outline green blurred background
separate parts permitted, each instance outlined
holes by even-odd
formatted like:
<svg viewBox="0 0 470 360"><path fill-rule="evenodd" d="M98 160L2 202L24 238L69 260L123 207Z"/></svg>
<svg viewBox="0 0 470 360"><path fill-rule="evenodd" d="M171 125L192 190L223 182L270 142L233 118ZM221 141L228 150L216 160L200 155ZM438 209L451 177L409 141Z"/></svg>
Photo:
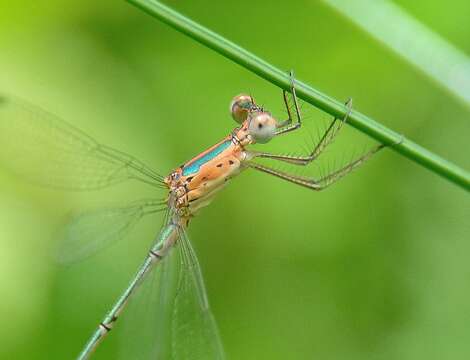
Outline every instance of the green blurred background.
<svg viewBox="0 0 470 360"><path fill-rule="evenodd" d="M470 357L470 201L465 191L387 149L362 168L325 192L315 193L260 173L244 172L193 222L189 232L200 259L212 307L219 326L229 359L461 359ZM0 1L0 89L27 99L58 115L108 145L129 152L164 174L227 134L235 126L227 111L231 97L247 91L274 113L284 116L280 90L122 1ZM319 1L240 1L235 3L203 1L166 3L283 69L295 69L297 77L338 99L353 97L355 108L465 168L469 168L470 109ZM152 195L152 189L132 182L99 192L69 193L37 188L0 169L0 344L0 359L73 359L100 319L129 281L160 224L159 218L146 219L125 241L69 268L56 265L51 256L60 240L56 234L67 212ZM399 5L470 55L469 1L432 2L399 0ZM316 174L373 145L372 140L348 127L318 164L296 173ZM268 150L300 152L311 142L310 137L326 126L329 117L304 103L305 127L302 133L273 141ZM97 359L116 359L120 340L118 328L98 352Z"/></svg>

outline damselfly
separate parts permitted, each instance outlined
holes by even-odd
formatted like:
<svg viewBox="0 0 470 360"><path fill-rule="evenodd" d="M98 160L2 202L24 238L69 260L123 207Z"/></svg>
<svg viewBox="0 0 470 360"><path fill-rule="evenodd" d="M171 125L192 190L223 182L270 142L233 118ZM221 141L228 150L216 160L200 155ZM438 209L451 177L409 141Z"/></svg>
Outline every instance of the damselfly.
<svg viewBox="0 0 470 360"><path fill-rule="evenodd" d="M121 232L147 214L164 211L165 218L163 226L134 277L122 295L99 324L78 358L87 359L108 334L139 287L157 265L168 274L172 267L178 267L175 292L166 291L168 277L160 276L158 285L162 293L173 293L171 300L155 305L157 314L156 323L160 319L169 318L169 327L154 336L161 339L155 343L156 350L147 352L155 358L193 359L222 359L224 355L216 324L210 311L200 268L194 251L185 232L191 220L200 209L208 205L216 193L223 188L228 181L246 169L254 169L313 190L323 190L360 165L384 146L379 144L361 157L338 170L317 179L283 172L256 162L256 158L264 158L296 165L306 165L315 160L332 141L347 119L352 105L349 101L347 115L341 119L335 118L307 156L288 156L250 150L249 146L256 143L267 143L274 137L286 134L301 128L302 120L295 89L295 82L291 72L291 91L283 91L283 98L287 112L287 120L279 121L269 112L257 104L251 96L243 94L235 97L230 105L231 116L239 124L232 132L216 144L163 177L135 158L100 143L54 116L15 98L4 96L0 98L0 141L2 145L0 160L15 171L35 182L60 188L89 190L102 188L130 179L138 180L166 192L166 198L162 201L147 200L137 202L123 208L87 214L76 219L71 228L82 229L84 224L94 221L107 221L110 217L120 222L115 232ZM111 240L113 236L86 239L87 235L80 231L68 231L65 241L71 257L87 255ZM61 157L48 156L47 152L60 153ZM190 320L184 318L183 313L192 313ZM289 105L289 93L292 97L293 111ZM164 345L162 338L166 338L172 345ZM158 348L167 346L166 352Z"/></svg>

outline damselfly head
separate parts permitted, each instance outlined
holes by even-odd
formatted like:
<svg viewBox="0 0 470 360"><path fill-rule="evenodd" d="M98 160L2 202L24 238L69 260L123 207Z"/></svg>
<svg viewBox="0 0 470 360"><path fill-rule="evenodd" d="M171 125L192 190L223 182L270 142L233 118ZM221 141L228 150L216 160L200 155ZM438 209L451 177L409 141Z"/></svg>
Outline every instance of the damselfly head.
<svg viewBox="0 0 470 360"><path fill-rule="evenodd" d="M234 97L230 105L230 111L233 118L237 123L241 124L247 119L248 115L252 109L256 108L255 102L251 96L246 94L241 94Z"/></svg>
<svg viewBox="0 0 470 360"><path fill-rule="evenodd" d="M255 142L260 143L267 143L275 136L277 127L277 122L273 116L269 112L257 111L249 114L248 121L248 132L251 137Z"/></svg>

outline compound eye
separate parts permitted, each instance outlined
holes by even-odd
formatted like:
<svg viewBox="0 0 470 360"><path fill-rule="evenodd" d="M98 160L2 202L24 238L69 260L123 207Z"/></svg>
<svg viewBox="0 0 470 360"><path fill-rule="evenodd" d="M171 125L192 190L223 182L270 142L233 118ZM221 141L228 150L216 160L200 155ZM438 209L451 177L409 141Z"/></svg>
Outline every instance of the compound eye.
<svg viewBox="0 0 470 360"><path fill-rule="evenodd" d="M262 112L253 115L250 121L248 130L253 139L258 143L266 143L270 141L274 137L276 133L276 120L268 113Z"/></svg>
<svg viewBox="0 0 470 360"><path fill-rule="evenodd" d="M241 94L234 97L230 105L230 111L233 118L237 123L241 124L246 120L251 109L255 106L254 101L251 96L245 94Z"/></svg>

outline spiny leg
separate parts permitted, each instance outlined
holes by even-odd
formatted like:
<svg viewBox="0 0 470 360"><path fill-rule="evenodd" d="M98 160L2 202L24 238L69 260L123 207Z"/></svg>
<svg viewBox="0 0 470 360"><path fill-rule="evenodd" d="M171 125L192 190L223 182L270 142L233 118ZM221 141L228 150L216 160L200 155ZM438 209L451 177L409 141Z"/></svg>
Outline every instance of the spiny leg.
<svg viewBox="0 0 470 360"><path fill-rule="evenodd" d="M282 155L274 154L263 152L249 152L250 160L256 157L267 158L287 162L296 165L307 165L318 157L333 140L346 121L350 114L352 109L352 99L349 99L346 103L348 110L345 116L340 121L338 125L337 124L338 118L334 118L334 119L324 133L319 142L314 148L310 154L306 156L298 156Z"/></svg>
<svg viewBox="0 0 470 360"><path fill-rule="evenodd" d="M288 119L279 123L277 127L280 129L276 131L276 135L280 135L289 132L293 131L301 127L302 122L301 121L301 116L295 89L295 83L293 69L289 73L290 77L291 85L290 91L292 95L294 103L295 111L297 122L294 124L292 124L292 115L287 96L288 96L287 91L283 89L283 98L286 108L288 115Z"/></svg>
<svg viewBox="0 0 470 360"><path fill-rule="evenodd" d="M247 166L291 182L308 188L314 190L323 190L366 162L369 159L386 145L380 144L369 151L365 154L340 169L318 179L302 176L293 175L286 172L276 170L266 166L252 162L248 162Z"/></svg>

